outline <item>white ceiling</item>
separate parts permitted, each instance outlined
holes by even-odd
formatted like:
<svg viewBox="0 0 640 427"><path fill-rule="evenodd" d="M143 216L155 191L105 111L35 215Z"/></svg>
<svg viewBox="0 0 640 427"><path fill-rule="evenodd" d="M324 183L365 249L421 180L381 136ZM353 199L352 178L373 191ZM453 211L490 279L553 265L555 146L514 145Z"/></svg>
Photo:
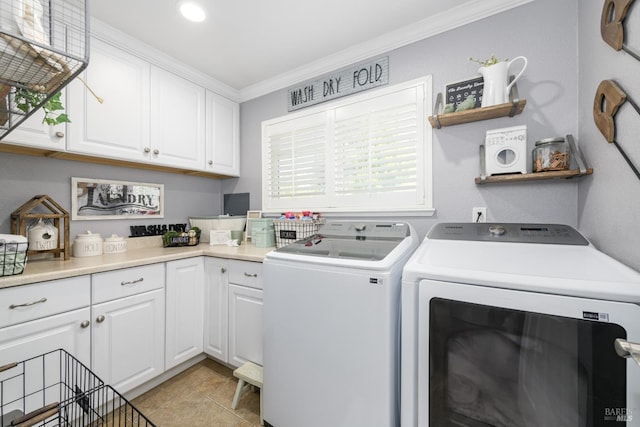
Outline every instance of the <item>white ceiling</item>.
<svg viewBox="0 0 640 427"><path fill-rule="evenodd" d="M239 93L277 80L293 71L313 66L316 77L326 65L328 71L359 61L357 51L365 58L451 28L455 24L469 22L532 0L327 0L321 1L299 0L199 0L207 13L207 19L201 23L188 22L179 15L177 8L178 0L88 0L90 13L95 18L161 51L235 89Z"/></svg>

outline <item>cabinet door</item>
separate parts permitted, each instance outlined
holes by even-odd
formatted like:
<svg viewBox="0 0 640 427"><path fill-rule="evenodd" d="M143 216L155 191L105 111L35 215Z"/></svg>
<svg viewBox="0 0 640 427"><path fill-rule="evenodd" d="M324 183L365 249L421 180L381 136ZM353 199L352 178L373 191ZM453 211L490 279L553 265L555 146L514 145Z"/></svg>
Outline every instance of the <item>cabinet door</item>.
<svg viewBox="0 0 640 427"><path fill-rule="evenodd" d="M218 359L223 362L228 362L228 268L228 263L226 260L214 258L206 258L204 262L205 264L205 294L204 349L205 353Z"/></svg>
<svg viewBox="0 0 640 427"><path fill-rule="evenodd" d="M204 269L202 257L167 262L166 267L167 278L166 283L166 322L165 369L169 369L203 352L204 300Z"/></svg>
<svg viewBox="0 0 640 427"><path fill-rule="evenodd" d="M92 306L92 367L97 376L123 394L164 372L164 289L148 292Z"/></svg>
<svg viewBox="0 0 640 427"><path fill-rule="evenodd" d="M245 361L250 361L260 365L263 363L263 346L262 337L263 325L262 321L263 317L263 291L258 289L251 288L229 284L229 359L228 363L235 366L241 366Z"/></svg>
<svg viewBox="0 0 640 427"><path fill-rule="evenodd" d="M151 120L152 160L156 163L179 168L203 170L203 164L205 139L205 89L181 77L156 67L151 67Z"/></svg>
<svg viewBox="0 0 640 427"><path fill-rule="evenodd" d="M90 309L88 307L3 328L0 328L0 366L13 362L18 362L61 348L67 351L87 366L90 366L90 330L89 326L90 316Z"/></svg>
<svg viewBox="0 0 640 427"><path fill-rule="evenodd" d="M98 156L141 162L147 162L151 153L144 150L149 150L149 63L97 39L91 39L91 59L89 65L83 74L84 79L95 93L105 100L101 105L77 78L68 85L68 106L71 122L68 127L67 147L69 151Z"/></svg>
<svg viewBox="0 0 640 427"><path fill-rule="evenodd" d="M239 176L239 107L237 103L207 90L206 97L206 158L205 171L222 174L230 176Z"/></svg>
<svg viewBox="0 0 640 427"><path fill-rule="evenodd" d="M66 125L62 124L54 126L50 126L43 123L44 113L41 108L10 133L1 142L31 147L40 148L56 151L66 151ZM66 107L65 91L64 90L61 99L63 103Z"/></svg>

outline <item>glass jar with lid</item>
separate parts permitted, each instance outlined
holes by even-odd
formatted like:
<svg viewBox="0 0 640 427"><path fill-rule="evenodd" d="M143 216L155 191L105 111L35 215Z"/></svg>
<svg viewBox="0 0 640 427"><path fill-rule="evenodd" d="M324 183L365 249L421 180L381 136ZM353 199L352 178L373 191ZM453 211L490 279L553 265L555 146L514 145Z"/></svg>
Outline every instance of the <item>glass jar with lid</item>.
<svg viewBox="0 0 640 427"><path fill-rule="evenodd" d="M570 149L563 136L556 138L549 138L540 140L535 143L535 147L532 153L532 168L533 172L557 171L568 170L570 166Z"/></svg>

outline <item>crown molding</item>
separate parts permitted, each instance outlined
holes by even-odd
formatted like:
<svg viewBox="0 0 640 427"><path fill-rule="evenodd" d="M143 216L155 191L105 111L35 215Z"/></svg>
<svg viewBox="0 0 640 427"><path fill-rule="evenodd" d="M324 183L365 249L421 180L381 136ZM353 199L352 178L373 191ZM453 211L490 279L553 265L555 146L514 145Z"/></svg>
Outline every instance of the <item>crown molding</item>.
<svg viewBox="0 0 640 427"><path fill-rule="evenodd" d="M238 90L219 81L206 74L184 64L175 58L157 49L152 47L138 39L124 33L95 18L91 17L91 35L99 39L161 68L174 73L235 102L239 102L239 92Z"/></svg>
<svg viewBox="0 0 640 427"><path fill-rule="evenodd" d="M239 93L239 101L244 102L289 87L306 80L310 80L327 73L410 44L483 19L531 2L536 0L472 0L398 30L390 32L369 41L294 69L288 72L241 89Z"/></svg>

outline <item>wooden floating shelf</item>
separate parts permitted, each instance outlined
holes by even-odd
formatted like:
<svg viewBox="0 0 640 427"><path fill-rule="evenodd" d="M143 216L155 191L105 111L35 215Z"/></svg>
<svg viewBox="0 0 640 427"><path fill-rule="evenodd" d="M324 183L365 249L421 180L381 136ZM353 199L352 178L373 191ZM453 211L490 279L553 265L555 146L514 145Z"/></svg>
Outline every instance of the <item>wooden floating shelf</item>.
<svg viewBox="0 0 640 427"><path fill-rule="evenodd" d="M522 112L526 104L526 100L523 99L515 101L497 105L456 112L433 115L428 118L433 128L439 129L445 126L450 126L484 120L502 117L512 117Z"/></svg>
<svg viewBox="0 0 640 427"><path fill-rule="evenodd" d="M543 172L524 174L517 174L501 175L487 176L484 180L479 177L475 177L475 183L481 185L481 184L500 183L522 182L555 179L566 179L593 174L593 168L587 168L583 174L577 169L573 170L555 171Z"/></svg>

